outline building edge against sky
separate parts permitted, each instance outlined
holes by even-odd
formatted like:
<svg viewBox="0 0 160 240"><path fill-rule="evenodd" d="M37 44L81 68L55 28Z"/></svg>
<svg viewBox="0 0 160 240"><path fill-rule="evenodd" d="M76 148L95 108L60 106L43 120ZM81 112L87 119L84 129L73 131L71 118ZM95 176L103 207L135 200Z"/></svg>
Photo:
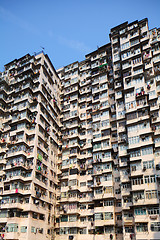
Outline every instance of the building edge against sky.
<svg viewBox="0 0 160 240"><path fill-rule="evenodd" d="M28 54L5 65L5 70L1 75L0 121L1 127L0 177L1 203L0 220L2 239L51 239L64 240L71 239L80 240L84 237L89 240L122 239L126 240L130 239L145 240L159 239L160 225L159 210L160 172L160 119L159 115L160 73L160 29L148 30L148 20L144 19L130 23L126 22L110 30L110 43L109 43L88 54L83 62L75 62L55 71L54 67L46 54L40 53L32 56Z"/></svg>

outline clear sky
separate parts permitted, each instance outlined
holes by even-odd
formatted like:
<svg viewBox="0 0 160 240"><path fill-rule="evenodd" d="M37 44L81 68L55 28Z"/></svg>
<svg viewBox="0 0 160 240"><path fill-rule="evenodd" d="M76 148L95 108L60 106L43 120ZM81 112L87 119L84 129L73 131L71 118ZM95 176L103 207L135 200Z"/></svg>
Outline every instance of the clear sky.
<svg viewBox="0 0 160 240"><path fill-rule="evenodd" d="M83 60L86 54L109 42L109 33L111 28L120 24L126 21L131 22L135 20L140 20L147 17L149 20L149 25L150 29L154 27L160 27L160 0L78 0L0 0L0 71L3 71L3 65L12 60L20 57L28 53L32 54L41 51L41 47L45 47L45 53L48 54L56 69L78 60Z"/></svg>

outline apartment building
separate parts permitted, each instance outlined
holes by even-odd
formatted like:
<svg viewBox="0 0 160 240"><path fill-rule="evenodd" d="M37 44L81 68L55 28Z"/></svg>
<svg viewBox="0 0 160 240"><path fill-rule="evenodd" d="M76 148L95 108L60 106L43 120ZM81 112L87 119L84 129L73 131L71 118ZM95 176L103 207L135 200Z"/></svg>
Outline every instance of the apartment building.
<svg viewBox="0 0 160 240"><path fill-rule="evenodd" d="M148 29L148 19L130 23L126 22L110 30L110 43L109 43L86 55L83 61L70 64L56 71L47 55L43 53L36 54L32 56L28 54L5 65L5 70L0 77L0 131L1 137L0 148L0 189L1 201L0 218L1 238L9 240L29 239L81 240L85 238L89 240L147 240L160 239L160 220L159 209L160 187L160 118L159 114L160 92L160 29Z"/></svg>
<svg viewBox="0 0 160 240"><path fill-rule="evenodd" d="M0 77L0 145L0 207L0 239L15 239L19 240L24 239L54 239L54 224L55 212L56 194L58 181L57 176L58 144L60 131L59 120L60 109L59 94L59 78L47 55L40 53L33 56L28 54L5 65L5 70Z"/></svg>
<svg viewBox="0 0 160 240"><path fill-rule="evenodd" d="M88 54L83 62L75 62L57 71L61 80L61 95L62 151L59 156L60 161L59 168L59 174L61 196L57 202L56 233L56 239L61 240L74 239L78 240L84 238L89 240L122 239L126 240L131 239L144 240L160 239L159 197L160 177L160 119L159 115L160 65L160 29L149 30L147 19L130 23L126 22L110 30L110 42L93 52Z"/></svg>

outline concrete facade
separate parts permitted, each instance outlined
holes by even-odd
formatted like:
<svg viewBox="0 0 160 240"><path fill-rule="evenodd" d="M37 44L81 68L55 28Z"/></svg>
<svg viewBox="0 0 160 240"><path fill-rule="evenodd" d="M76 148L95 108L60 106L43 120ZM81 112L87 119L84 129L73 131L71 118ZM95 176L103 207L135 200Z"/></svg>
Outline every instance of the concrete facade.
<svg viewBox="0 0 160 240"><path fill-rule="evenodd" d="M33 239L80 240L84 238L88 240L105 240L109 239L120 240L147 240L160 239L159 197L160 185L160 118L159 114L160 90L160 29L148 29L148 19L144 19L130 23L126 22L110 30L110 43L109 43L86 55L83 61L70 64L56 71L46 54L40 53L33 56L28 55L5 65L5 71L1 73L0 104L1 129L0 178L1 207L0 218L2 239Z"/></svg>
<svg viewBox="0 0 160 240"><path fill-rule="evenodd" d="M5 65L5 71L1 74L0 91L1 101L0 113L1 122L0 131L1 135L0 150L0 179L1 209L0 213L1 231L1 236L5 239L47 239L54 235L54 224L55 214L56 194L58 181L57 176L58 146L58 140L60 132L59 125L59 116L60 112L59 97L59 79L47 55L41 53L34 56L27 55L19 59Z"/></svg>

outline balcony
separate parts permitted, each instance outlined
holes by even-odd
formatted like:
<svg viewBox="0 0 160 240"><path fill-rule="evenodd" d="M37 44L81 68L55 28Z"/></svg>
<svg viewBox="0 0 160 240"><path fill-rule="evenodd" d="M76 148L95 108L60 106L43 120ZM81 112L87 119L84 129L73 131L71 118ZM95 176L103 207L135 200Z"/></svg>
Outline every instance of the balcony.
<svg viewBox="0 0 160 240"><path fill-rule="evenodd" d="M5 238L8 239L19 239L19 237L20 233L18 232L10 232L8 233L9 232L5 233Z"/></svg>
<svg viewBox="0 0 160 240"><path fill-rule="evenodd" d="M135 223L139 222L137 223L142 222L143 223L144 222L148 222L149 220L149 216L147 215L134 215L134 216Z"/></svg>
<svg viewBox="0 0 160 240"><path fill-rule="evenodd" d="M127 149L121 150L119 148L119 156L123 156L128 155Z"/></svg>
<svg viewBox="0 0 160 240"><path fill-rule="evenodd" d="M22 163L12 163L14 164L10 164L6 165L6 170L14 168L18 168L21 167L27 170L32 169L33 165L32 164Z"/></svg>
<svg viewBox="0 0 160 240"><path fill-rule="evenodd" d="M79 209L78 213L82 216L84 216L93 215L94 213L94 209Z"/></svg>
<svg viewBox="0 0 160 240"><path fill-rule="evenodd" d="M134 221L133 217L123 217L123 223L126 225L131 225L135 222Z"/></svg>
<svg viewBox="0 0 160 240"><path fill-rule="evenodd" d="M157 36L152 38L150 42L152 43L150 44L155 44L156 42L160 42L160 35Z"/></svg>
<svg viewBox="0 0 160 240"><path fill-rule="evenodd" d="M72 223L74 222L60 222L60 227L69 227L69 228L73 227L74 224L74 227L79 227L79 223L77 220L76 222Z"/></svg>
<svg viewBox="0 0 160 240"><path fill-rule="evenodd" d="M123 205L122 206L125 211L126 209L129 210L132 205L132 202L126 202L128 203L123 203Z"/></svg>
<svg viewBox="0 0 160 240"><path fill-rule="evenodd" d="M117 93L116 91L115 96L116 101L117 100L121 98L122 98L123 94L122 96L122 91L121 93Z"/></svg>
<svg viewBox="0 0 160 240"><path fill-rule="evenodd" d="M23 210L24 207L22 203L6 203L2 204L3 199L2 201L1 199L1 209L16 209L17 208Z"/></svg>
<svg viewBox="0 0 160 240"><path fill-rule="evenodd" d="M133 198L133 206L143 205L147 204L146 203L144 198L140 198L140 200L138 197L134 197L136 198Z"/></svg>
<svg viewBox="0 0 160 240"><path fill-rule="evenodd" d="M128 81L126 79L124 86L124 90L128 90L129 89L134 88L134 86L132 82L130 81L132 80Z"/></svg>
<svg viewBox="0 0 160 240"><path fill-rule="evenodd" d="M131 188L122 188L121 191L121 195L128 196L126 195L130 195Z"/></svg>
<svg viewBox="0 0 160 240"><path fill-rule="evenodd" d="M141 40L140 38L140 42L145 42L143 41L149 40L149 35L142 35Z"/></svg>
<svg viewBox="0 0 160 240"><path fill-rule="evenodd" d="M130 175L121 175L120 173L121 178L120 176L121 180L121 182L126 182L130 181L129 176Z"/></svg>
<svg viewBox="0 0 160 240"><path fill-rule="evenodd" d="M95 220L94 223L95 226L101 226L110 225L114 225L114 219L109 219L105 220Z"/></svg>

